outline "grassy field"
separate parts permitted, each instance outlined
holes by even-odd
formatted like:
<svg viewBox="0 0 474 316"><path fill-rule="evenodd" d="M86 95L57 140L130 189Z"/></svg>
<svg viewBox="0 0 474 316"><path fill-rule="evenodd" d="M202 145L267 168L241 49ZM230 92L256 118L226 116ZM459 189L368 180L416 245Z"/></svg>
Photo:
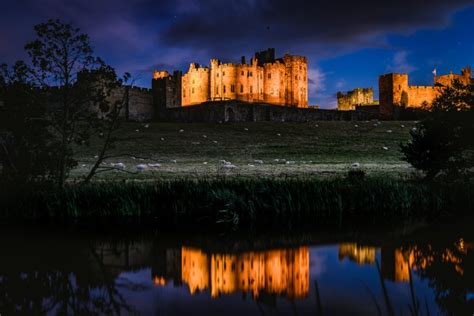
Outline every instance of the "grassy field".
<svg viewBox="0 0 474 316"><path fill-rule="evenodd" d="M245 176L258 177L293 177L330 176L346 172L352 168L352 164L357 163L369 173L376 174L406 175L413 171L407 163L401 160L400 143L405 143L410 139L409 130L415 127L415 122L365 121L357 122L324 121L309 123L282 123L270 122L248 123L198 124L174 123L124 123L119 135L134 138L122 143L112 152L120 157L107 160L107 164L116 163L123 163L127 172L113 171L101 174L97 179L147 179L193 177ZM78 151L79 166L71 174L74 179L85 174L90 168L98 151L98 143L94 142L90 147L81 147ZM141 163L148 166L142 172L136 169ZM160 164L151 168L147 164Z"/></svg>

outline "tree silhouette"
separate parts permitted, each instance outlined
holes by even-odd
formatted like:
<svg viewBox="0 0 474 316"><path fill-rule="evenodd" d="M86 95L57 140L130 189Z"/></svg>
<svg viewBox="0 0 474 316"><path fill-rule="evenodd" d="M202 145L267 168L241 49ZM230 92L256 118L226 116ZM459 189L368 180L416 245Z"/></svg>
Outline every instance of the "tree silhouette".
<svg viewBox="0 0 474 316"><path fill-rule="evenodd" d="M455 80L451 86L442 88L444 92L433 102L430 114L411 132L412 140L408 144L400 146L404 155L404 159L416 168L425 172L428 178L433 178L442 175L452 179L461 176L468 176L472 173L471 169L474 165L474 138L471 137L474 133L474 92L473 85L465 85Z"/></svg>

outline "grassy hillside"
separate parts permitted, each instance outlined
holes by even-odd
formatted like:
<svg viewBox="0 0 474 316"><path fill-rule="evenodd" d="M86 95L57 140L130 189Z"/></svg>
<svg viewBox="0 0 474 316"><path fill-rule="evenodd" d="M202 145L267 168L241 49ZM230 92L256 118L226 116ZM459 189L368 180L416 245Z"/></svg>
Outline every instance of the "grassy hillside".
<svg viewBox="0 0 474 316"><path fill-rule="evenodd" d="M326 121L315 123L277 123L273 122L251 123L197 124L171 123L152 123L148 124L126 123L122 126L121 135L133 139L122 143L114 150L114 154L127 154L132 155L109 159L107 163L125 163L127 173L116 171L102 174L101 178L114 179L136 178L141 179L168 178L195 176L215 176L230 175L253 176L295 176L330 175L348 171L353 163L358 163L370 173L406 174L412 170L401 158L399 145L410 140L409 131L415 126L415 122L341 122ZM73 171L72 176L79 177L89 169L97 152L97 142L89 147L80 147L78 157L80 161L79 167ZM160 167L147 167L145 171L137 172L137 164L160 164ZM225 167L223 160L230 162L232 166Z"/></svg>

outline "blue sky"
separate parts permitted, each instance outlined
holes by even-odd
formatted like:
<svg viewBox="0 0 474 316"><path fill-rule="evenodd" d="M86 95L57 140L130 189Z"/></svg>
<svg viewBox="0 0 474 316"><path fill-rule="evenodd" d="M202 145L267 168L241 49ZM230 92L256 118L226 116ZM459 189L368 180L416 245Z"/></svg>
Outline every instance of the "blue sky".
<svg viewBox="0 0 474 316"><path fill-rule="evenodd" d="M242 55L249 57L256 51L275 46L279 57L285 53L305 55L309 59L310 103L326 108L336 107L336 91L344 91L359 87L374 87L376 99L378 95L377 83L379 75L388 72L408 72L412 84L432 84L432 71L436 66L438 73L459 72L462 66L474 65L474 2L470 0L432 0L428 2L420 0L355 1L343 0L320 0L316 1L294 0L105 0L98 1L84 0L20 0L3 2L0 6L0 62L12 63L18 59L27 59L22 48L25 43L34 39L33 25L54 18L73 23L89 34L96 53L120 72L130 72L136 79L137 85L149 87L153 70L186 70L190 62L209 64L210 58L216 57L224 61L239 61Z"/></svg>

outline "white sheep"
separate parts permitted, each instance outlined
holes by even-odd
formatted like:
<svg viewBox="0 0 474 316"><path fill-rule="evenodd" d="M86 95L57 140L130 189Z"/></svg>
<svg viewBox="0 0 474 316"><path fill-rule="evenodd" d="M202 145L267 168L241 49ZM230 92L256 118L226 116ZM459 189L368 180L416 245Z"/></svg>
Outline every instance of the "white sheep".
<svg viewBox="0 0 474 316"><path fill-rule="evenodd" d="M226 164L222 167L228 169L237 169L237 167L235 165L231 164Z"/></svg>
<svg viewBox="0 0 474 316"><path fill-rule="evenodd" d="M207 165L209 163L207 162L203 162L203 165Z"/></svg>
<svg viewBox="0 0 474 316"><path fill-rule="evenodd" d="M160 168L161 166L161 164L157 163L152 164L150 163L149 162L148 167L153 168Z"/></svg>
<svg viewBox="0 0 474 316"><path fill-rule="evenodd" d="M384 150L388 150L389 148L385 146L381 148Z"/></svg>
<svg viewBox="0 0 474 316"><path fill-rule="evenodd" d="M387 133L392 133L392 130L387 130Z"/></svg>
<svg viewBox="0 0 474 316"><path fill-rule="evenodd" d="M138 164L140 165L136 165L136 167L137 171L141 172L146 170L148 167L147 165L143 164Z"/></svg>
<svg viewBox="0 0 474 316"><path fill-rule="evenodd" d="M249 131L249 129L248 128L244 128L245 131Z"/></svg>
<svg viewBox="0 0 474 316"><path fill-rule="evenodd" d="M280 137L282 135L279 133L276 135Z"/></svg>
<svg viewBox="0 0 474 316"><path fill-rule="evenodd" d="M144 127L145 128L149 128L149 124L145 124Z"/></svg>
<svg viewBox="0 0 474 316"><path fill-rule="evenodd" d="M161 137L161 141L165 141L165 138Z"/></svg>
<svg viewBox="0 0 474 316"><path fill-rule="evenodd" d="M207 138L207 135L204 135L201 137L206 138Z"/></svg>
<svg viewBox="0 0 474 316"><path fill-rule="evenodd" d="M120 162L121 163L111 163L111 166L115 168L122 169L126 169L126 165L125 164Z"/></svg>

